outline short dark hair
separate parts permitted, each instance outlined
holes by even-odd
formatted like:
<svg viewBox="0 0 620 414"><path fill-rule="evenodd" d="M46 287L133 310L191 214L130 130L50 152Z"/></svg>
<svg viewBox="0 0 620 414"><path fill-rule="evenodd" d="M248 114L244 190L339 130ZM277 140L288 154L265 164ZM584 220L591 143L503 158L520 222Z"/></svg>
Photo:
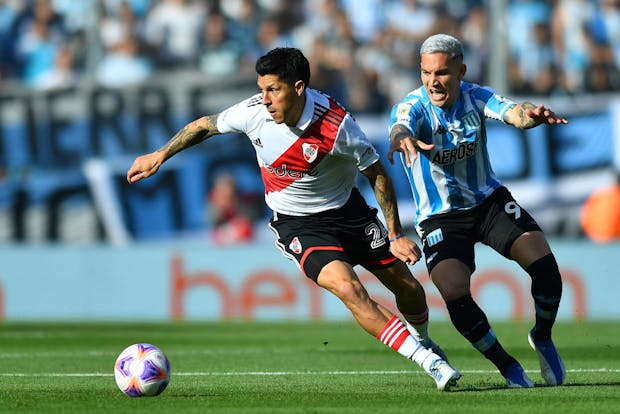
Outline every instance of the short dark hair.
<svg viewBox="0 0 620 414"><path fill-rule="evenodd" d="M286 48L282 47L273 49L268 52L257 60L255 67L257 74L261 76L268 75L277 75L280 79L293 86L298 80L302 80L308 87L310 76L310 66L308 60L298 48Z"/></svg>

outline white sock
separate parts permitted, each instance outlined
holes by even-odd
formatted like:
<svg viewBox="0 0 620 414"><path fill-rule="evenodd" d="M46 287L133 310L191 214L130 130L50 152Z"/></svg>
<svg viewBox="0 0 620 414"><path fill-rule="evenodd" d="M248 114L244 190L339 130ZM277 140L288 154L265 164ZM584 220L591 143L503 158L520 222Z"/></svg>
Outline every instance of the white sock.
<svg viewBox="0 0 620 414"><path fill-rule="evenodd" d="M421 314L413 315L407 314L403 314L407 326L410 331L415 338L424 343L426 341L430 340L428 333L428 318L429 312L427 307L426 310Z"/></svg>
<svg viewBox="0 0 620 414"><path fill-rule="evenodd" d="M379 340L405 357L414 361L427 372L429 372L430 366L439 357L426 348L411 334L407 328L399 319L395 314L377 336Z"/></svg>
<svg viewBox="0 0 620 414"><path fill-rule="evenodd" d="M428 320L426 323L419 325L413 326L410 322L406 322L407 329L409 330L413 337L417 339L420 343L426 344L430 339L428 332Z"/></svg>

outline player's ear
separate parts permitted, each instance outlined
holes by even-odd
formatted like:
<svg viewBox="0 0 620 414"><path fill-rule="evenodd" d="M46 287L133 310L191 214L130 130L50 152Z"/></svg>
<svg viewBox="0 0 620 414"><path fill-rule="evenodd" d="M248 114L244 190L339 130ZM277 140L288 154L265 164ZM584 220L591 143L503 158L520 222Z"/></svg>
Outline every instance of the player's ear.
<svg viewBox="0 0 620 414"><path fill-rule="evenodd" d="M459 75L458 79L461 80L464 78L467 68L466 64L462 63L464 64L461 64L461 69L460 67Z"/></svg>
<svg viewBox="0 0 620 414"><path fill-rule="evenodd" d="M300 80L299 80L295 82L294 87L295 91L298 96L301 96L305 90L306 85L305 85L304 81Z"/></svg>

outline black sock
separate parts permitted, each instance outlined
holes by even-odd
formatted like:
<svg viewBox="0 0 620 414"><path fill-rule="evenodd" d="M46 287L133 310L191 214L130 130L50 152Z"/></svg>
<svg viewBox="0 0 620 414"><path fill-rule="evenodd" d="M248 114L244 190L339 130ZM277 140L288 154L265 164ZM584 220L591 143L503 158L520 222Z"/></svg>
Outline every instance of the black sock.
<svg viewBox="0 0 620 414"><path fill-rule="evenodd" d="M497 339L494 332L489 325L487 317L473 299L471 295L467 295L452 301L446 302L447 308L452 322L456 329L480 352L495 365L503 374L508 366L517 361L505 351Z"/></svg>
<svg viewBox="0 0 620 414"><path fill-rule="evenodd" d="M531 292L535 305L536 320L533 335L535 340L543 340L550 339L553 325L555 321L560 302L562 291L562 282L561 277L557 263L553 254L548 254L530 265L526 270L532 279Z"/></svg>

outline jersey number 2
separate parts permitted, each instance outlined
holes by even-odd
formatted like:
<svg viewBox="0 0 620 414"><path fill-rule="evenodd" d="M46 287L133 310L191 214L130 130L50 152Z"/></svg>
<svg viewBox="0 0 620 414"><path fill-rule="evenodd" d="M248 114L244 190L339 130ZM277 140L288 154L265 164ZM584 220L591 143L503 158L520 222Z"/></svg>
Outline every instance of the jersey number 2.
<svg viewBox="0 0 620 414"><path fill-rule="evenodd" d="M376 223L372 223L365 228L366 235L372 236L371 246L372 250L382 246L386 243L384 237L384 233L380 227Z"/></svg>

